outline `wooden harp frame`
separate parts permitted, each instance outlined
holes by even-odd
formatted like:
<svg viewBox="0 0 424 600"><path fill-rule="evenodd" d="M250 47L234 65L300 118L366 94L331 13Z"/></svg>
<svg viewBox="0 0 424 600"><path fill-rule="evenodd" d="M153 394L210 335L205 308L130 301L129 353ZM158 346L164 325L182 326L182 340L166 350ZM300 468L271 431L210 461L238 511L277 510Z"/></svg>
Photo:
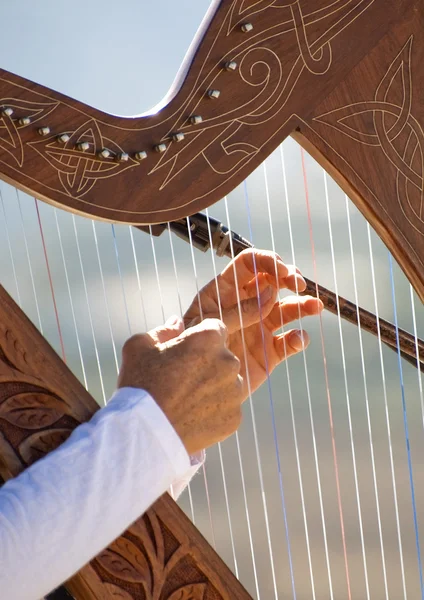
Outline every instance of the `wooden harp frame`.
<svg viewBox="0 0 424 600"><path fill-rule="evenodd" d="M424 298L424 77L424 6L421 0L342 0L321 2L319 9L315 0L216 0L210 9L172 91L156 113L131 119L111 116L5 71L0 71L0 177L32 195L73 212L113 222L152 224L182 218L205 208L232 190L290 133L329 172L360 209L397 260L423 302ZM125 533L65 585L78 599L135 598L176 600L186 598L209 600L250 598L244 589L170 498L165 495ZM3 480L12 477L65 440L75 426L88 419L99 408L8 295L0 287L0 475Z"/></svg>

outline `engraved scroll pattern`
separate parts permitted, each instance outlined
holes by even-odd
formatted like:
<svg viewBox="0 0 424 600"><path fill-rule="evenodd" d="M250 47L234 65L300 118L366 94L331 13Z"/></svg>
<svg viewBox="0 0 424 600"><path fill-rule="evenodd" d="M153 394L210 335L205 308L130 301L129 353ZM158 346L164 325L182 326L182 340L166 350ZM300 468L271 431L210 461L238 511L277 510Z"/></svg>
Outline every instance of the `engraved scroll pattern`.
<svg viewBox="0 0 424 600"><path fill-rule="evenodd" d="M367 10L376 0L358 0L352 7L352 0L328 1L327 5L308 13L302 6L302 0L235 0L230 2L214 38L208 38L208 51L190 93L164 122L155 121L158 132L157 142L167 142L167 150L146 164L133 158L130 146L140 144L140 134L153 128L151 117L138 118L139 126L129 125L134 134L133 142L127 136L126 151L117 141L126 126L107 125L81 110L75 110L75 120L79 124L73 129L62 124L66 142L60 143L54 134L41 139L35 132L35 140L26 133L24 141L20 135L27 127L18 125L20 116L31 116L31 127L37 122L43 126L45 116L60 108L60 102L54 102L39 92L25 91L31 102L21 103L8 97L0 98L0 106L14 108L14 115L0 118L0 149L7 151L19 167L23 168L25 146L36 152L57 174L57 190L75 198L84 198L100 180L117 176L127 169L140 168L142 176L151 176L161 170L157 186L161 190L197 159L202 159L214 173L227 180L261 150L263 141L253 144L244 142L247 128L259 127L282 112L304 71L320 76L328 72L333 62L331 42ZM206 91L216 87L229 97L234 82L240 91L232 99L230 108L224 102L218 115L212 110L213 102L204 98ZM237 34L242 23L250 19L255 22L254 34L241 37ZM229 78L222 64L232 60L238 63L238 71ZM172 133L177 131L185 133L184 142L170 143ZM194 125L188 120L188 115L202 114L203 123ZM222 49L218 62L209 57L217 55L216 48ZM88 149L82 153L77 147L82 143L88 144ZM110 156L98 155L104 147L110 151ZM285 47L295 49L288 59ZM115 159L125 154L125 161Z"/></svg>

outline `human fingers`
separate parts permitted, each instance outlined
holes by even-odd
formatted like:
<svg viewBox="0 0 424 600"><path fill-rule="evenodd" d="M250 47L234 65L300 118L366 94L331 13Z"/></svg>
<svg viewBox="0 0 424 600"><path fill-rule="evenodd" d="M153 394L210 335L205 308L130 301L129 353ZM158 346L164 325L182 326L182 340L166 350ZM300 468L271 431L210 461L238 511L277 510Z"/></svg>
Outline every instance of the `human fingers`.
<svg viewBox="0 0 424 600"><path fill-rule="evenodd" d="M311 296L290 296L274 304L274 305L268 316L264 322L270 331L275 331L279 329L283 326L295 320L309 316L318 315L324 308L322 301Z"/></svg>
<svg viewBox="0 0 424 600"><path fill-rule="evenodd" d="M259 273L266 273L274 279L277 278L278 282L283 281L289 273L288 269L280 256L274 252L257 249L247 249L242 252L226 266L220 277L228 284L235 285L237 280L238 287L242 287L246 285Z"/></svg>
<svg viewBox="0 0 424 600"><path fill-rule="evenodd" d="M195 337L201 339L201 343L206 344L219 344L226 347L228 336L228 329L225 323L216 315L205 315L204 319L197 317L191 321L189 325L180 337L185 338Z"/></svg>
<svg viewBox="0 0 424 600"><path fill-rule="evenodd" d="M266 319L274 305L277 293L276 288L267 284L259 294L243 300L226 309L222 309L221 313L217 314L207 314L207 318L221 318L228 330L229 335L243 328L245 328L257 323L262 319ZM189 327L200 322L200 317L198 317L190 322Z"/></svg>
<svg viewBox="0 0 424 600"><path fill-rule="evenodd" d="M184 325L183 321L180 317L176 316L172 316L161 326L149 331L147 335L149 335L155 342L160 343L164 343L170 340L175 338L179 335L184 331Z"/></svg>
<svg viewBox="0 0 424 600"><path fill-rule="evenodd" d="M308 333L304 330L294 329L274 337L274 347L280 362L304 350L308 347L310 340Z"/></svg>
<svg viewBox="0 0 424 600"><path fill-rule="evenodd" d="M279 281L279 285L280 289L286 288L296 293L303 292L306 288L306 283L299 269L295 265L289 264L291 265L286 265L288 272L287 276L282 280Z"/></svg>

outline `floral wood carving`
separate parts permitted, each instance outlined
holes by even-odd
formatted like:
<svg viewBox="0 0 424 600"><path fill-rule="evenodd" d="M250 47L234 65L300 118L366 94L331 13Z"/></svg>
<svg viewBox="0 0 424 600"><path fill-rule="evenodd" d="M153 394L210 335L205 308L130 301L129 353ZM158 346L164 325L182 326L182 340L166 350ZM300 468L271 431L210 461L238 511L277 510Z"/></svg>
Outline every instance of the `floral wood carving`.
<svg viewBox="0 0 424 600"><path fill-rule="evenodd" d="M188 538L182 542L177 540L161 521L152 509L132 530L131 534L125 534L97 557L92 566L103 580L112 586L116 580L120 580L121 584L130 597L137 597L141 590L143 600L206 600L210 598L223 598L216 591L211 589L205 576L192 560ZM184 580L180 577L184 572Z"/></svg>

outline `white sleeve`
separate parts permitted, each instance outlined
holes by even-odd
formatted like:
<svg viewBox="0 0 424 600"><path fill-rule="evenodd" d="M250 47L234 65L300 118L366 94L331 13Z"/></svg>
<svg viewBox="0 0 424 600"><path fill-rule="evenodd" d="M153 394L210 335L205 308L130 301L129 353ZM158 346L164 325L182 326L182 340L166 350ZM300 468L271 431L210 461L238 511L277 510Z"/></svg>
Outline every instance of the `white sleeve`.
<svg viewBox="0 0 424 600"><path fill-rule="evenodd" d="M36 600L47 594L76 572L123 532L126 528L146 511L153 502L171 486L180 491L197 469L204 457L191 460L175 430L152 397L142 390L124 387L115 393L108 405L97 412L90 421L76 428L67 441L56 450L34 464L17 477L7 482L0 490L0 598L7 589L7 600Z"/></svg>

